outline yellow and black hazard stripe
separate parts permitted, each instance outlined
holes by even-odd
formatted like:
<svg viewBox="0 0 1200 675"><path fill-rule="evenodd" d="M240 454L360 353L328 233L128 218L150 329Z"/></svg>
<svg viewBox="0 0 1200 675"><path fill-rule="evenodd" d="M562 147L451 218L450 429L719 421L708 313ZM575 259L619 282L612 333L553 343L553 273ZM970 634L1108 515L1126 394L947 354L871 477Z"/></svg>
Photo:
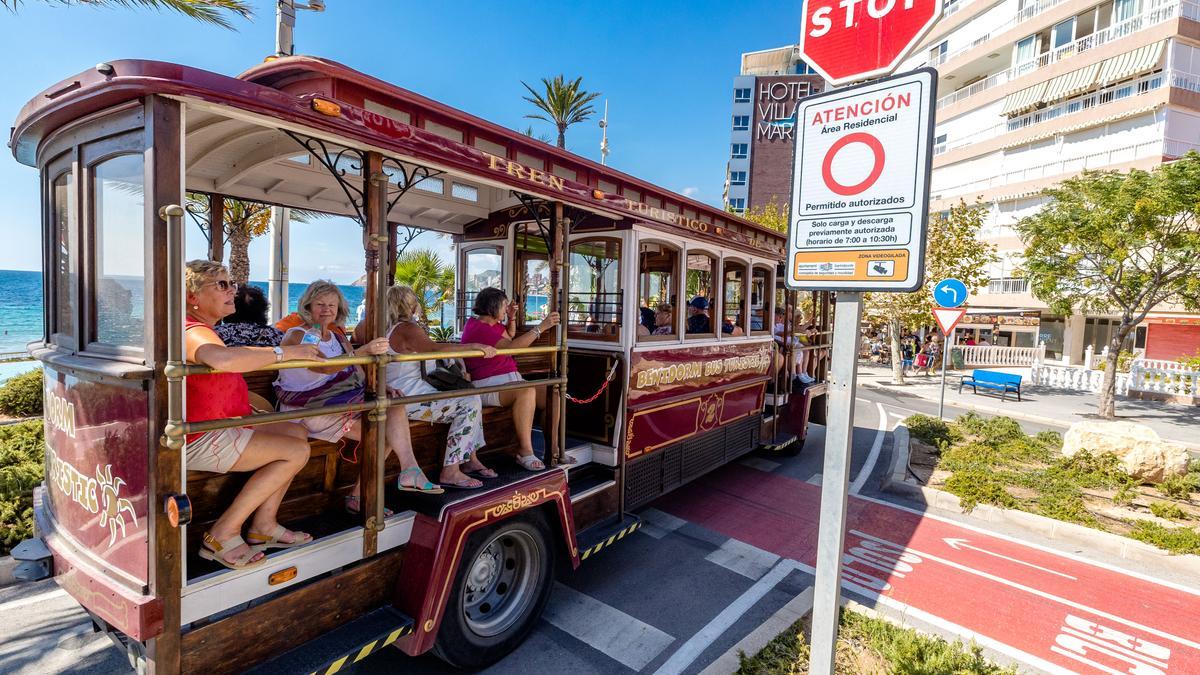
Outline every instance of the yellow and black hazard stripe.
<svg viewBox="0 0 1200 675"><path fill-rule="evenodd" d="M605 539L603 539L581 553L580 560L586 560L590 556L596 553L603 548L612 544L638 529L642 526L641 520L635 520L632 524L614 533Z"/></svg>
<svg viewBox="0 0 1200 675"><path fill-rule="evenodd" d="M412 633L414 628L410 622L395 629L385 637L381 637L366 644L356 651L351 652L333 661L327 667L315 671L310 675L332 675L338 672L348 664L357 663L377 651L392 644L398 639Z"/></svg>

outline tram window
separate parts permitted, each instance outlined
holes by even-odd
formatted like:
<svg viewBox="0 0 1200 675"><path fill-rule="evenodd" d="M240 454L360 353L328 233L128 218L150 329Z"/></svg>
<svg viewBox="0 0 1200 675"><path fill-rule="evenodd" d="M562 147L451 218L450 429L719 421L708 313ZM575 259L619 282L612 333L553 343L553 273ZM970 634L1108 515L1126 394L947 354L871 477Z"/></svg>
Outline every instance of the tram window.
<svg viewBox="0 0 1200 675"><path fill-rule="evenodd" d="M517 226L515 237L517 283L515 294L523 299L518 318L518 327L538 324L546 316L551 288L549 280L549 258L546 238L542 236L536 223L522 223Z"/></svg>
<svg viewBox="0 0 1200 675"><path fill-rule="evenodd" d="M144 241L143 237L144 195L143 160L142 155L120 155L95 166L93 172L96 297L96 341L104 344L142 348L144 341Z"/></svg>
<svg viewBox="0 0 1200 675"><path fill-rule="evenodd" d="M464 255L464 263L463 296L457 307L460 323L465 322L467 316L479 291L488 287L500 287L502 282L502 259L500 249L496 247L482 247L467 250Z"/></svg>
<svg viewBox="0 0 1200 675"><path fill-rule="evenodd" d="M714 257L703 253L689 252L687 256L686 285L685 295L688 300L686 308L686 326L685 330L687 338L710 338L716 336L716 330L711 317L716 296L716 274L717 264Z"/></svg>
<svg viewBox="0 0 1200 675"><path fill-rule="evenodd" d="M569 335L576 337L615 340L618 334L622 307L622 298L620 286L620 242L612 239L590 239L573 242L570 249L570 281L568 289L569 302L567 322Z"/></svg>
<svg viewBox="0 0 1200 675"><path fill-rule="evenodd" d="M639 249L638 325L637 332L639 339L659 339L663 336L677 336L678 313L674 310L678 305L677 288L679 252L676 248L662 244L650 242L640 244Z"/></svg>
<svg viewBox="0 0 1200 675"><path fill-rule="evenodd" d="M750 331L755 332L767 332L771 329L769 311L770 298L769 294L770 284L770 271L763 267L756 267L752 269L750 292Z"/></svg>
<svg viewBox="0 0 1200 675"><path fill-rule="evenodd" d="M77 280L73 258L78 253L77 206L73 173L68 171L55 178L52 185L53 194L54 244L53 249L55 282L54 287L55 323L52 331L69 338L75 334L74 313L77 303Z"/></svg>
<svg viewBox="0 0 1200 675"><path fill-rule="evenodd" d="M721 330L722 334L728 337L736 337L745 335L746 313L746 265L736 261L728 260L724 262L723 285L722 322Z"/></svg>

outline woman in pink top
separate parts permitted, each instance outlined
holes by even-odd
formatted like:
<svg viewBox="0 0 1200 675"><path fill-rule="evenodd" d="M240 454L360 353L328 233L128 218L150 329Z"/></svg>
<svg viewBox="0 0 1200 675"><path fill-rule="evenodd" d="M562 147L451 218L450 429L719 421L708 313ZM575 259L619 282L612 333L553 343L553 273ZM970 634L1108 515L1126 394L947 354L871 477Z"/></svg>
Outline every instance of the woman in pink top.
<svg viewBox="0 0 1200 675"><path fill-rule="evenodd" d="M461 337L461 343L477 343L501 349L527 348L545 331L559 323L559 313L551 312L536 328L516 337L516 305L510 301L502 290L495 288L485 288L476 295L472 311L476 316L467 321ZM535 410L545 406L545 388L541 387L482 394L482 401L484 406L503 406L512 408L514 425L520 447L520 456L516 459L526 470L541 471L546 466L533 454L532 439L532 426ZM474 386L483 387L523 381L514 359L507 355L490 358L467 358L465 363ZM507 317L507 323L501 323L501 317Z"/></svg>

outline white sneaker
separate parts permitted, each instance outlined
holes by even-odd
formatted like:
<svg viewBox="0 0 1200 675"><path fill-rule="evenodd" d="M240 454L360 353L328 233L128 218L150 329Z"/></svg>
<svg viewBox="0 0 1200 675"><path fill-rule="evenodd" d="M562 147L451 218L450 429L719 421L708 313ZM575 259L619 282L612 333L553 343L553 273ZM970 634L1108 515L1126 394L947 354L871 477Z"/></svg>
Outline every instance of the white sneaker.
<svg viewBox="0 0 1200 675"><path fill-rule="evenodd" d="M805 384L813 384L816 380L812 377L805 373L801 373L798 378Z"/></svg>

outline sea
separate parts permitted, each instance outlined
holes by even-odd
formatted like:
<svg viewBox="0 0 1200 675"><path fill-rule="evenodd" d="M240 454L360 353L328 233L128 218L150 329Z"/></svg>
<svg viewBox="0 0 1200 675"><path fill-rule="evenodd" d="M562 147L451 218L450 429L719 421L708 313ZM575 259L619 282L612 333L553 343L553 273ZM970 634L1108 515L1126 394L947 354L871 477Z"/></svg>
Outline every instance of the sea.
<svg viewBox="0 0 1200 675"><path fill-rule="evenodd" d="M43 299L42 276L40 272L26 271L0 270L0 357L15 353L24 353L29 342L43 339ZM349 323L355 323L355 313L363 299L365 288L351 285L338 285L348 302L351 314ZM12 363L0 363L0 382L16 374L38 367L35 361ZM288 284L289 312L295 311L298 300L307 286L308 282ZM447 303L438 313L439 317L444 316L446 321L452 321L455 309L453 303ZM268 284L264 281L249 282L267 292Z"/></svg>

